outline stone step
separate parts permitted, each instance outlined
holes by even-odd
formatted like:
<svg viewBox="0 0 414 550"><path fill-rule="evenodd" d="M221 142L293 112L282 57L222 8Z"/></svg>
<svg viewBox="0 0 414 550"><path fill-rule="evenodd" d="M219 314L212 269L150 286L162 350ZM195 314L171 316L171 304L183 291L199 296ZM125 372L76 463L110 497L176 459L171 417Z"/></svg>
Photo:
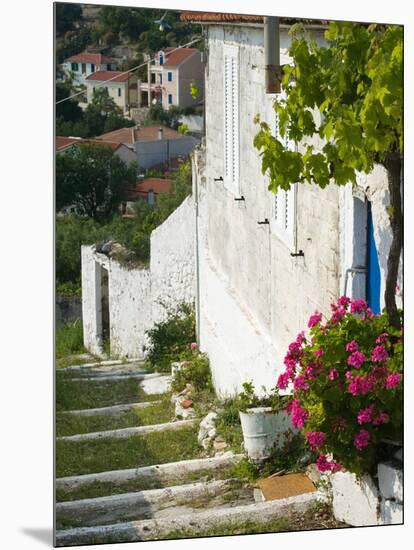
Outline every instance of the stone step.
<svg viewBox="0 0 414 550"><path fill-rule="evenodd" d="M125 493L109 496L57 503L56 508L57 529L63 526L95 526L120 521L150 519L161 517L171 516L176 513L176 507L180 507L181 514L185 509L189 513L196 512L199 507L205 508L222 504L228 506L229 501L239 501L254 502L253 487L248 484L241 485L240 480L231 479L196 482L164 488Z"/></svg>
<svg viewBox="0 0 414 550"><path fill-rule="evenodd" d="M60 411L56 414L61 415L88 416L101 415L116 416L132 409L139 408L137 409L146 408L162 402L157 400L155 401L141 402L125 404L116 405L112 406L89 409L75 410L64 411Z"/></svg>
<svg viewBox="0 0 414 550"><path fill-rule="evenodd" d="M179 480L187 475L208 470L215 470L231 466L239 461L243 458L242 454L234 454L229 452L221 456L199 459L194 459L130 469L115 470L97 473L63 477L56 480L56 489L73 490L92 483L111 483L117 485L127 482L142 479L156 478L166 482L173 480Z"/></svg>
<svg viewBox="0 0 414 550"><path fill-rule="evenodd" d="M169 430L177 430L187 426L195 425L198 421L197 419L191 419L187 420L158 424L139 426L96 432L87 433L68 436L61 436L56 438L57 441L73 441L71 442L85 441L108 438L127 438L133 435L140 435L148 433Z"/></svg>
<svg viewBox="0 0 414 550"><path fill-rule="evenodd" d="M76 364L55 370L59 373L68 372L77 372L93 368L94 369L107 368L105 369L118 368L121 366L126 366L130 364L141 366L145 364L144 360L129 359L125 360L110 360L97 362L93 362L81 364Z"/></svg>
<svg viewBox="0 0 414 550"><path fill-rule="evenodd" d="M253 521L259 523L264 523L277 518L286 516L290 511L302 513L317 501L325 501L326 497L317 491L283 499L224 508L220 507L189 514L182 514L176 513L173 517L125 522L114 524L74 528L57 531L56 536L56 546L67 546L104 543L130 542L160 539L167 536L171 531L191 529L193 536L198 532L232 522Z"/></svg>
<svg viewBox="0 0 414 550"><path fill-rule="evenodd" d="M118 374L100 374L88 373L81 377L71 378L67 378L64 380L76 382L83 381L112 381L130 379L134 378L142 381L146 381L160 378L157 373L147 373L143 371L139 371L137 372L130 372Z"/></svg>

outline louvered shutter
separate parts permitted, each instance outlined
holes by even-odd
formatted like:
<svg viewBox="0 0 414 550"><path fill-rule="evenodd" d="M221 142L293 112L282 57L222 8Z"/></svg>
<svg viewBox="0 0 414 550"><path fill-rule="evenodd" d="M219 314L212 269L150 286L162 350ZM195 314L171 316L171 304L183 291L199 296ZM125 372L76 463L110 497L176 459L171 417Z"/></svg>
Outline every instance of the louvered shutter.
<svg viewBox="0 0 414 550"><path fill-rule="evenodd" d="M289 191L281 190L274 196L274 222L279 235L289 246L294 247L294 234L295 210L295 198L296 186L292 185ZM294 142L288 139L287 134L282 138L279 131L278 118L276 113L275 126L275 136L284 143L285 149L294 150Z"/></svg>
<svg viewBox="0 0 414 550"><path fill-rule="evenodd" d="M236 46L224 45L224 147L225 183L228 188L239 193L239 74L238 49Z"/></svg>

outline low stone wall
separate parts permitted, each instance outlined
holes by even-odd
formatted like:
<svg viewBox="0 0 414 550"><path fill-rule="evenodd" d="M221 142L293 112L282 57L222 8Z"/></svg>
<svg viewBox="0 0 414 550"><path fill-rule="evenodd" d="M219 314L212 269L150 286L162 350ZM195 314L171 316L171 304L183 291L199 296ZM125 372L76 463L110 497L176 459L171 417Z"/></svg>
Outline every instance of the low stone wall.
<svg viewBox="0 0 414 550"><path fill-rule="evenodd" d="M77 296L62 296L56 295L56 306L55 313L56 325L60 326L66 323L71 322L82 319L82 301L81 297Z"/></svg>
<svg viewBox="0 0 414 550"><path fill-rule="evenodd" d="M403 458L401 449L394 456L394 460L378 464L377 472L377 481L367 474L358 479L355 474L347 472L338 472L331 476L333 509L335 517L338 521L342 521L352 526L365 526L399 524L403 523L403 479L402 464L398 458Z"/></svg>

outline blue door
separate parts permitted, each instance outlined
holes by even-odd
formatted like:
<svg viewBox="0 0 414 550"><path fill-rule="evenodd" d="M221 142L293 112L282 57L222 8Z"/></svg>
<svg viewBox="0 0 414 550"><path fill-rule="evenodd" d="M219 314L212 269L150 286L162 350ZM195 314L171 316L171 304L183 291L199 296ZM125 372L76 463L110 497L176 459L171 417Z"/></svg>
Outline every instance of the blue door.
<svg viewBox="0 0 414 550"><path fill-rule="evenodd" d="M381 312L380 305L381 279L378 255L374 235L374 228L372 214L371 203L368 201L367 232L367 287L366 291L368 304L375 315Z"/></svg>

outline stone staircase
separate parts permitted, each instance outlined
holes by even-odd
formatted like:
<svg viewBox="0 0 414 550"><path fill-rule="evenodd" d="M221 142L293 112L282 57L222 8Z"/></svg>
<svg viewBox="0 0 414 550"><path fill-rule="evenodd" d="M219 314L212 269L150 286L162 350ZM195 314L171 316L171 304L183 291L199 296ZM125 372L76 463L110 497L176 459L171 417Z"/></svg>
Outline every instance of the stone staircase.
<svg viewBox="0 0 414 550"><path fill-rule="evenodd" d="M76 475L58 478L55 483L58 494L64 493L65 497L56 503L56 546L151 540L167 538L175 531L191 530L192 534L235 521L254 521L260 524L283 516L290 510L297 512L305 511L313 503L325 497L318 491L275 501L261 501L253 485L234 477L231 470L242 457L229 452L213 457L206 456L206 451L200 447L200 458L160 464L150 464L136 468L118 469L93 473L80 472ZM62 376L69 382L82 380L87 385L90 381L132 378L149 394L164 394L168 391L169 377L145 372L141 363L120 364L108 362L103 364L68 367L59 371L57 377ZM57 438L69 445L82 441L125 439L144 432L165 431L167 437L171 430L181 430L186 426L197 424L198 420L187 420L64 436ZM96 415L106 415L110 418L124 413L134 407L150 408L157 401L128 403L89 409L66 411L60 413L84 418ZM76 493L87 487L100 487L100 497L76 499ZM132 484L139 489L123 491Z"/></svg>

